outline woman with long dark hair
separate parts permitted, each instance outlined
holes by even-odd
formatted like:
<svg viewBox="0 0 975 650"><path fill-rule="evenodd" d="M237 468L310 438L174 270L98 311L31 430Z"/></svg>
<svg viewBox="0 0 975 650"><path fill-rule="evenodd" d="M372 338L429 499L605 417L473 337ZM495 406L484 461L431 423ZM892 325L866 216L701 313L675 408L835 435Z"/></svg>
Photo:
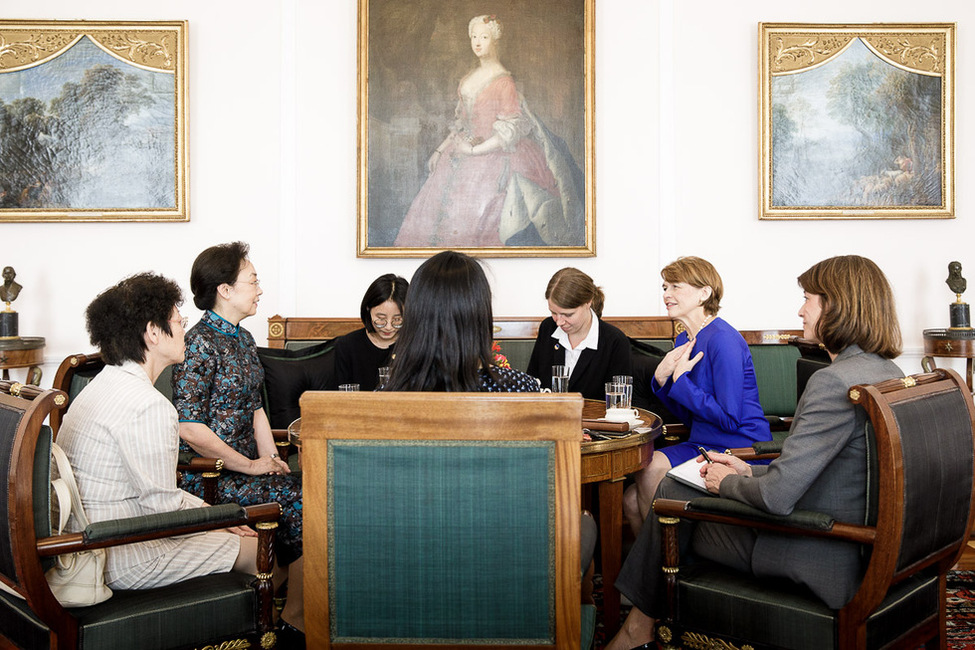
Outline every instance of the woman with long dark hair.
<svg viewBox="0 0 975 650"><path fill-rule="evenodd" d="M391 377L384 390L401 391L531 392L539 389L534 379L518 370L498 367L493 361L492 344L493 318L490 287L483 270L475 259L455 251L445 251L430 258L417 269L410 283L409 300L405 307L404 324L399 336L396 356L391 367Z"/></svg>

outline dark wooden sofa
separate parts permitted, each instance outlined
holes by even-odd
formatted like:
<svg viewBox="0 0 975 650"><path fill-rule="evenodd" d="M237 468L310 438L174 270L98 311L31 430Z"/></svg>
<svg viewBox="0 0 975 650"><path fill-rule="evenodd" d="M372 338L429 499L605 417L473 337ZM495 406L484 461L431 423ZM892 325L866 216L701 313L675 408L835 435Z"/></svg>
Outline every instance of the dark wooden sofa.
<svg viewBox="0 0 975 650"><path fill-rule="evenodd" d="M362 327L359 318L286 317L277 315L268 319L268 347L261 350L268 383L266 398L272 427L283 428L298 416L297 399L301 391L324 388L320 381L299 367L306 364L321 372L331 372L328 360L331 340ZM741 331L752 352L763 410L777 429L786 430L797 403L797 364L804 355L802 348L795 344L803 334L801 330L766 329ZM634 381L634 405L656 412L668 423L676 423L676 419L653 398L650 383L655 368L661 357L673 347L674 340L683 327L680 323L666 316L609 317L603 319L619 329L631 339ZM542 317L498 317L494 324L494 339L513 367L522 370L526 369ZM296 378L299 385L287 387L290 394L273 385L277 377ZM674 439L673 432L666 437Z"/></svg>

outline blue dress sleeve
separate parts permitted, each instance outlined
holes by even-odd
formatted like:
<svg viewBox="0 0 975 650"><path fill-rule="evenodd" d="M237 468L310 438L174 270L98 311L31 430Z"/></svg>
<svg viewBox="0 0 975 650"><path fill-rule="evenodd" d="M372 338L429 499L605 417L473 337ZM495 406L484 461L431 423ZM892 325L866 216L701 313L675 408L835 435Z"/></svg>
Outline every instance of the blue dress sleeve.
<svg viewBox="0 0 975 650"><path fill-rule="evenodd" d="M696 377L707 377L706 373L684 373L676 382L672 382L668 397L694 414L695 419L706 421L724 431L737 431L742 425L742 387L745 381L745 370L740 345L722 331L710 336L705 345L704 356L699 363L706 364L710 367L711 388L696 384ZM695 349L691 354L695 355L700 351Z"/></svg>

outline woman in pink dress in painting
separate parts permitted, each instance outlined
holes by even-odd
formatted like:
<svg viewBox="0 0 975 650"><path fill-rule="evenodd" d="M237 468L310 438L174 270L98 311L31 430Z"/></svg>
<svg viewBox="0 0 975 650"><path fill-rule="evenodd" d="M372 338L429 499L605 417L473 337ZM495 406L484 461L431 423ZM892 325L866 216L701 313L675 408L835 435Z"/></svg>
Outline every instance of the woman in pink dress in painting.
<svg viewBox="0 0 975 650"><path fill-rule="evenodd" d="M474 17L469 24L470 45L480 64L459 82L456 120L450 133L432 154L428 162L429 177L416 196L402 224L394 245L400 247L498 247L506 245L582 245L584 216L581 173L563 144L549 132L528 109L516 88L512 75L499 61L498 45L503 26L494 14Z"/></svg>

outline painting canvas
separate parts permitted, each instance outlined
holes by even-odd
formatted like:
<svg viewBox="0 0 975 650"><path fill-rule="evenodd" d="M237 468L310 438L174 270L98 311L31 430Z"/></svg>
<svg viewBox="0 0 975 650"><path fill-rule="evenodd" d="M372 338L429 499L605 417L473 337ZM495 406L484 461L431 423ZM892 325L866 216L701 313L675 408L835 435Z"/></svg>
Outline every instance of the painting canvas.
<svg viewBox="0 0 975 650"><path fill-rule="evenodd" d="M760 151L761 219L948 218L954 217L953 146L954 24L805 25L764 23L760 25L761 143Z"/></svg>
<svg viewBox="0 0 975 650"><path fill-rule="evenodd" d="M184 221L188 219L185 116L186 22L7 21L0 21L0 221Z"/></svg>
<svg viewBox="0 0 975 650"><path fill-rule="evenodd" d="M468 0L359 0L358 256L365 257L423 257L448 248L482 256L590 256L595 254L593 103L593 0L499 0L490 4Z"/></svg>

